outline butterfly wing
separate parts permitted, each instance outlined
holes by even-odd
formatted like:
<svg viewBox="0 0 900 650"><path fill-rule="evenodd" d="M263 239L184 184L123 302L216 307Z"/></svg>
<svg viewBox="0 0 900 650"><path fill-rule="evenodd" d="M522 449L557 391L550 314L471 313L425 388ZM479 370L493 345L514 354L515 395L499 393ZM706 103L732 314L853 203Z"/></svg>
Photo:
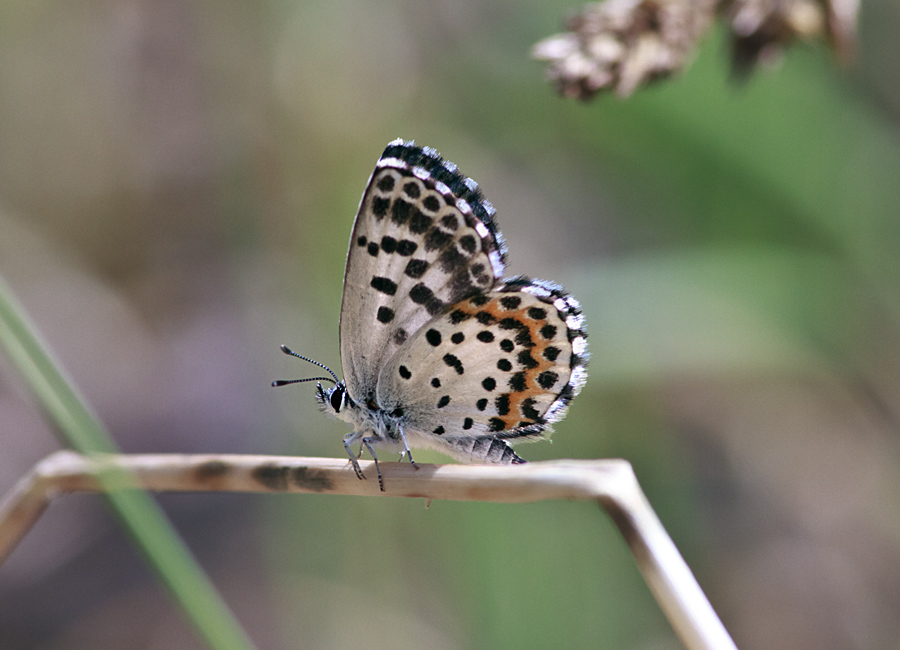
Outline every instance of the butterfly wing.
<svg viewBox="0 0 900 650"><path fill-rule="evenodd" d="M410 445L436 448L460 460L506 462L506 445L498 445L493 458L488 454L490 442L531 440L547 436L550 425L563 417L569 402L580 390L586 378L587 355L583 317L578 303L555 284L519 277L503 281L494 291L466 298L422 327L383 367L378 382L378 401L385 409L402 408L405 431Z"/></svg>
<svg viewBox="0 0 900 650"><path fill-rule="evenodd" d="M493 221L494 209L484 200L476 183L458 173L452 163L444 162L435 151L398 140L388 145L366 187L353 228L345 273L340 328L342 368L349 396L359 404L369 404L375 397L379 371L421 327L464 298L490 291L503 274L505 247Z"/></svg>

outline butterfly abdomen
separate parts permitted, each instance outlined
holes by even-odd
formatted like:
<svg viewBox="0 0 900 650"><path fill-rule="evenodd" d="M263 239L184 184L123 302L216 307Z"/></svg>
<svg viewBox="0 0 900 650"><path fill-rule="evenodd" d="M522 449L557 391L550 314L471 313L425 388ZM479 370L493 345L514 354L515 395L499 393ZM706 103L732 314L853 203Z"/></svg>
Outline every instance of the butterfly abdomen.
<svg viewBox="0 0 900 650"><path fill-rule="evenodd" d="M519 457L505 441L492 436L475 436L471 437L457 437L449 441L445 451L461 461L471 463L512 464L522 464L527 462Z"/></svg>

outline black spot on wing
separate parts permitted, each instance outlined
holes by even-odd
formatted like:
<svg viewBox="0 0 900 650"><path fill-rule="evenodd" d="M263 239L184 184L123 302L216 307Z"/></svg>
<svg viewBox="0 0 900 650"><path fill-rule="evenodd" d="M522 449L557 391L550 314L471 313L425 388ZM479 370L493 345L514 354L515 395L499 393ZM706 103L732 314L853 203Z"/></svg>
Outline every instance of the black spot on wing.
<svg viewBox="0 0 900 650"><path fill-rule="evenodd" d="M517 345L528 348L534 347L534 343L531 337L529 328L524 328L519 330L515 337L515 341Z"/></svg>
<svg viewBox="0 0 900 650"><path fill-rule="evenodd" d="M476 287L472 285L467 268L462 263L458 269L453 273L447 285L450 290L452 295L458 298L470 294L475 291L478 291Z"/></svg>
<svg viewBox="0 0 900 650"><path fill-rule="evenodd" d="M443 362L450 367L454 368L455 371L460 375L464 374L464 369L462 363L459 358L454 355L450 354L445 354L443 357Z"/></svg>
<svg viewBox="0 0 900 650"><path fill-rule="evenodd" d="M391 213L391 221L397 225L402 225L407 223L410 219L410 215L413 209L412 204L406 201L398 199L393 202Z"/></svg>
<svg viewBox="0 0 900 650"><path fill-rule="evenodd" d="M419 283L410 290L409 296L412 301L416 303L424 306L431 316L435 316L443 310L444 306L443 302L435 296L433 292L428 286L423 283Z"/></svg>
<svg viewBox="0 0 900 650"><path fill-rule="evenodd" d="M388 278L382 277L374 276L370 282L370 286L380 292L390 296L395 295L398 287L397 284Z"/></svg>
<svg viewBox="0 0 900 650"><path fill-rule="evenodd" d="M429 267L429 263L425 260L417 259L410 259L404 271L405 275L414 279L418 279L422 277Z"/></svg>
<svg viewBox="0 0 900 650"><path fill-rule="evenodd" d="M437 330L432 328L427 331L425 335L426 340L431 346L435 347L439 346L442 342L442 337L441 333Z"/></svg>
<svg viewBox="0 0 900 650"><path fill-rule="evenodd" d="M508 384L511 390L515 392L522 392L526 390L527 384L526 376L525 372L515 372L510 378Z"/></svg>
<svg viewBox="0 0 900 650"><path fill-rule="evenodd" d="M486 267L482 264L479 263L472 266L471 268L471 272L473 276L480 284L485 285L490 284L492 276L486 272Z"/></svg>
<svg viewBox="0 0 900 650"><path fill-rule="evenodd" d="M536 421L540 419L540 414L534 407L536 403L535 399L530 397L523 400L520 405L521 413L528 418Z"/></svg>
<svg viewBox="0 0 900 650"><path fill-rule="evenodd" d="M386 324L391 322L394 318L395 314L393 310L384 306L380 306L377 312L377 320L382 323Z"/></svg>
<svg viewBox="0 0 900 650"><path fill-rule="evenodd" d="M417 304L423 304L435 297L432 290L423 283L419 283L410 290L410 299Z"/></svg>
<svg viewBox="0 0 900 650"><path fill-rule="evenodd" d="M450 246L445 249L438 258L438 262L441 268L445 273L449 273L454 270L465 264L467 260L467 258L461 254L455 246ZM468 273L465 273L466 281L468 283Z"/></svg>
<svg viewBox="0 0 900 650"><path fill-rule="evenodd" d="M531 369L535 368L540 364L532 357L530 349L524 349L519 352L516 358L518 363L523 366L527 369Z"/></svg>
<svg viewBox="0 0 900 650"><path fill-rule="evenodd" d="M427 233L424 239L424 245L426 250L430 251L442 248L453 239L453 234L448 233L437 227L432 227Z"/></svg>
<svg viewBox="0 0 900 650"><path fill-rule="evenodd" d="M397 241L392 237L386 235L381 238L381 249L386 253L391 254L395 252L397 245Z"/></svg>
<svg viewBox="0 0 900 650"><path fill-rule="evenodd" d="M544 371L538 375L537 381L540 386L545 389L550 389L557 381L559 377L558 374L552 371Z"/></svg>
<svg viewBox="0 0 900 650"><path fill-rule="evenodd" d="M419 210L417 209L413 211L412 217L409 222L409 227L411 234L420 235L426 232L431 226L433 222L432 218L424 214Z"/></svg>
<svg viewBox="0 0 900 650"><path fill-rule="evenodd" d="M489 343L493 341L495 337L494 337L493 333L488 330L483 330L476 335L476 338L480 341L485 343Z"/></svg>
<svg viewBox="0 0 900 650"><path fill-rule="evenodd" d="M404 185L403 189L405 194L409 197L413 199L419 198L421 194L421 190L418 184L414 182L410 181Z"/></svg>
<svg viewBox="0 0 900 650"><path fill-rule="evenodd" d="M377 188L383 192L387 193L392 191L395 185L395 178L390 174L385 174L377 183Z"/></svg>
<svg viewBox="0 0 900 650"><path fill-rule="evenodd" d="M459 309L450 312L449 317L451 324L457 325L471 317L472 315Z"/></svg>
<svg viewBox="0 0 900 650"><path fill-rule="evenodd" d="M552 362L556 361L561 351L560 349L554 346L547 346L542 353L542 354L546 359Z"/></svg>
<svg viewBox="0 0 900 650"><path fill-rule="evenodd" d="M486 311L479 311L475 316L479 323L486 325L490 325L494 323L496 319L493 315Z"/></svg>
<svg viewBox="0 0 900 650"><path fill-rule="evenodd" d="M375 197L372 202L372 213L378 220L383 219L386 215L390 206L390 200L383 197Z"/></svg>
<svg viewBox="0 0 900 650"><path fill-rule="evenodd" d="M406 239L404 239L397 242L396 253L402 256L410 256L416 251L418 247L417 243Z"/></svg>

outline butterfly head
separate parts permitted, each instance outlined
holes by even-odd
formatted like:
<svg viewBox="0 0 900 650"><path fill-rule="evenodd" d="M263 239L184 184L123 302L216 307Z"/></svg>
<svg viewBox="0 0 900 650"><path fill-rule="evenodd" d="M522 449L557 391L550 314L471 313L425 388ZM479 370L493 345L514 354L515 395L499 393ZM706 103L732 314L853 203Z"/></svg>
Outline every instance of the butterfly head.
<svg viewBox="0 0 900 650"><path fill-rule="evenodd" d="M342 413L347 406L350 398L347 393L345 382L341 381L328 389L324 388L321 382L316 384L316 398L322 410L340 418Z"/></svg>
<svg viewBox="0 0 900 650"><path fill-rule="evenodd" d="M296 353L286 346L282 345L281 348L284 353L312 363L326 370L332 377L317 377L289 380L277 380L272 382L273 388L291 384L316 381L316 398L322 410L343 419L343 413L348 405L352 405L352 401L347 393L346 383L339 380L336 374L325 365ZM327 389L323 387L321 381L328 381L335 385Z"/></svg>

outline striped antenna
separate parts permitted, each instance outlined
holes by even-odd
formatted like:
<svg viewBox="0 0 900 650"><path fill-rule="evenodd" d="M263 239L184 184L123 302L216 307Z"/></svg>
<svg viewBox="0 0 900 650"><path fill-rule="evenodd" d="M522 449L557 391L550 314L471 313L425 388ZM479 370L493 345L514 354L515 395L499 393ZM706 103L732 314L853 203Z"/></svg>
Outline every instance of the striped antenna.
<svg viewBox="0 0 900 650"><path fill-rule="evenodd" d="M306 361L326 370L332 377L318 377L301 379L287 380L277 380L272 382L272 387L278 387L291 384L315 381L329 381L335 384L340 383L337 375L328 367L321 363L296 353L285 345L281 345L282 351L286 354Z"/></svg>

